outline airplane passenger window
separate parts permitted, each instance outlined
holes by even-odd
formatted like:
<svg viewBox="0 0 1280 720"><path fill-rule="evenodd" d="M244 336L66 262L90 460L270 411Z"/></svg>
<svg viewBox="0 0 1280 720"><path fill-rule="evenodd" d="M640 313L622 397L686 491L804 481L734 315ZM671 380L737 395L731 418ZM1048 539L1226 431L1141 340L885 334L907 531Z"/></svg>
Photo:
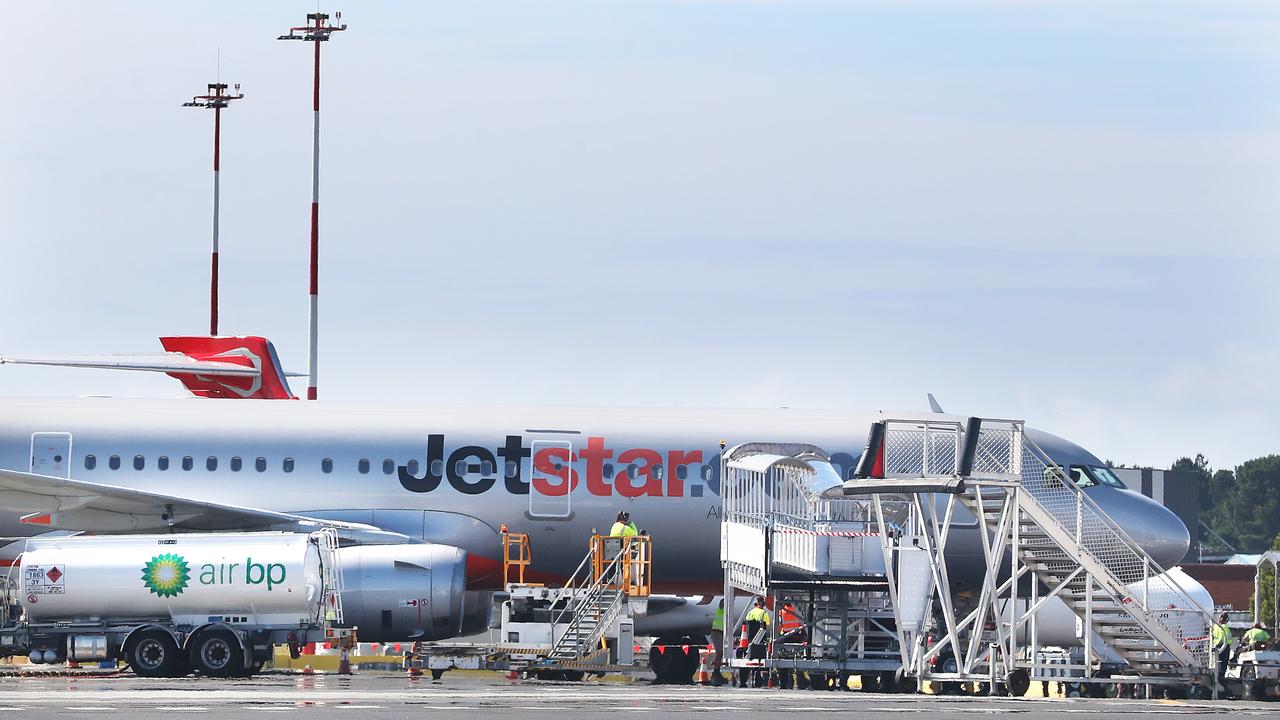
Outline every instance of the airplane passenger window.
<svg viewBox="0 0 1280 720"><path fill-rule="evenodd" d="M120 466L120 457L117 455L112 455L109 459L109 466L111 470L118 470Z"/></svg>
<svg viewBox="0 0 1280 720"><path fill-rule="evenodd" d="M323 473L331 473L333 469L333 460L329 458L322 459L321 468Z"/></svg>
<svg viewBox="0 0 1280 720"><path fill-rule="evenodd" d="M439 459L436 459L431 462L430 467L431 473L438 476L444 473L444 465L443 461ZM417 466L416 461L411 461L415 469L413 472L416 476L416 468Z"/></svg>
<svg viewBox="0 0 1280 720"><path fill-rule="evenodd" d="M157 468L162 471L167 471L169 467L169 457L162 455L157 458Z"/></svg>
<svg viewBox="0 0 1280 720"><path fill-rule="evenodd" d="M663 469L662 465L654 465L650 470L650 476L660 481L663 477Z"/></svg>
<svg viewBox="0 0 1280 720"><path fill-rule="evenodd" d="M634 464L629 464L625 469L625 473L629 479L635 479L637 472L637 466Z"/></svg>
<svg viewBox="0 0 1280 720"><path fill-rule="evenodd" d="M258 472L265 472L267 467L267 460L263 457L257 457L255 460L255 470Z"/></svg>
<svg viewBox="0 0 1280 720"><path fill-rule="evenodd" d="M193 458L190 456L184 456L182 460L182 469L185 471L189 471L193 469Z"/></svg>
<svg viewBox="0 0 1280 720"><path fill-rule="evenodd" d="M208 471L216 471L217 467L217 458L214 456L209 456L206 461L206 466Z"/></svg>
<svg viewBox="0 0 1280 720"><path fill-rule="evenodd" d="M701 477L704 482L710 482L714 470L712 464L705 464L701 466Z"/></svg>
<svg viewBox="0 0 1280 720"><path fill-rule="evenodd" d="M96 459L95 455L90 454L85 456L84 465L86 470L93 470L96 466Z"/></svg>
<svg viewBox="0 0 1280 720"><path fill-rule="evenodd" d="M136 455L133 460L133 466L135 470L140 471L145 468L145 460L144 456L140 455Z"/></svg>
<svg viewBox="0 0 1280 720"><path fill-rule="evenodd" d="M242 459L234 455L230 460L230 469L234 472L239 472L242 467Z"/></svg>
<svg viewBox="0 0 1280 720"><path fill-rule="evenodd" d="M467 474L467 463L463 460L459 460L455 462L455 466L454 470L457 475L462 476Z"/></svg>
<svg viewBox="0 0 1280 720"><path fill-rule="evenodd" d="M384 474L390 475L394 473L396 465L394 461L390 459L384 459L382 466Z"/></svg>
<svg viewBox="0 0 1280 720"><path fill-rule="evenodd" d="M519 470L519 466L517 462L513 460L507 460L504 465L504 471L507 478L515 478L517 475Z"/></svg>
<svg viewBox="0 0 1280 720"><path fill-rule="evenodd" d="M417 476L419 469L419 465L418 460L414 459L407 462L405 466L410 475Z"/></svg>
<svg viewBox="0 0 1280 720"><path fill-rule="evenodd" d="M487 460L481 462L481 474L485 476L491 476L494 472L494 464Z"/></svg>
<svg viewBox="0 0 1280 720"><path fill-rule="evenodd" d="M610 463L606 463L603 467L603 475L605 479L611 479L614 474L614 466Z"/></svg>
<svg viewBox="0 0 1280 720"><path fill-rule="evenodd" d="M677 466L676 471L677 478L681 480L686 480L688 473L688 467L682 464Z"/></svg>
<svg viewBox="0 0 1280 720"><path fill-rule="evenodd" d="M294 466L294 458L285 458L282 462L282 468L284 472L289 473L293 472Z"/></svg>
<svg viewBox="0 0 1280 720"><path fill-rule="evenodd" d="M368 474L370 470L370 461L367 459L361 459L358 463L358 472L362 474Z"/></svg>

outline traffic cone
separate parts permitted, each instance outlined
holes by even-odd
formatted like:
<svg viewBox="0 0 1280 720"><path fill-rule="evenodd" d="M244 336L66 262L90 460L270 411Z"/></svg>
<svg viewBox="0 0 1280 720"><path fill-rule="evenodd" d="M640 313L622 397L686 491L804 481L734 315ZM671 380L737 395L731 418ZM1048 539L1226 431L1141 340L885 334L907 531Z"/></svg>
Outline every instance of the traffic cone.
<svg viewBox="0 0 1280 720"><path fill-rule="evenodd" d="M423 673L421 668L410 665L407 667L407 671L408 677L413 678L421 677Z"/></svg>
<svg viewBox="0 0 1280 720"><path fill-rule="evenodd" d="M314 671L308 662L302 670L302 674L306 675L310 675L314 674Z"/></svg>
<svg viewBox="0 0 1280 720"><path fill-rule="evenodd" d="M352 673L349 652L348 648L341 648L338 670L338 675L351 675Z"/></svg>
<svg viewBox="0 0 1280 720"><path fill-rule="evenodd" d="M708 653L704 649L699 652L699 662L696 683L702 685L706 685L710 680Z"/></svg>

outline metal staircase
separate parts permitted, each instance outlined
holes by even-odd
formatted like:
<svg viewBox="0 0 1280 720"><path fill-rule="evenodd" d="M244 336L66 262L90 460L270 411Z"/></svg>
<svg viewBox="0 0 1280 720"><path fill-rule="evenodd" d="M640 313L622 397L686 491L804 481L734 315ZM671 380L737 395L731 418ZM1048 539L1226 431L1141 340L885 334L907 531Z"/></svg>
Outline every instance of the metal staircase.
<svg viewBox="0 0 1280 720"><path fill-rule="evenodd" d="M983 549L990 575L976 606L963 620L946 619L962 672L993 661L980 650L992 636L1001 648L1007 672L1023 664L1017 653L1017 631L1048 597L1058 596L1084 622L1086 651L1095 634L1144 679L1190 680L1211 674L1210 615L1121 528L1038 447L1024 435L1022 422L971 419L966 428L955 422L885 421L880 458L884 478L923 480L932 477L952 488L952 498L983 521ZM1018 614L1017 579L1029 571L1048 592L1040 599L1036 588L1021 619ZM968 652L961 655L957 633L967 627L976 638L968 643ZM937 504L920 504L937 529ZM1013 602L997 602L1004 591ZM953 511L948 502L947 523Z"/></svg>
<svg viewBox="0 0 1280 720"><path fill-rule="evenodd" d="M588 553L570 579L567 601L553 619L553 627L565 623L565 628L554 644L548 658L558 662L587 660L605 651L601 642L632 596L648 597L647 566L648 537L613 538L596 536Z"/></svg>

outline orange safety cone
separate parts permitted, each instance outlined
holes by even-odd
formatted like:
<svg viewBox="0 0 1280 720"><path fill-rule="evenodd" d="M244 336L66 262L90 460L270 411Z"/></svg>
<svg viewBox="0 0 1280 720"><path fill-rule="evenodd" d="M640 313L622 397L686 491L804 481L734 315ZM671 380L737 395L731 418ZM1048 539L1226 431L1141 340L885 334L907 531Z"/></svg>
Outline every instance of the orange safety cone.
<svg viewBox="0 0 1280 720"><path fill-rule="evenodd" d="M413 678L421 677L423 673L421 668L410 665L407 667L407 671L408 677Z"/></svg>
<svg viewBox="0 0 1280 720"><path fill-rule="evenodd" d="M343 675L352 675L352 670L350 660L349 650L345 647L340 650L340 657L338 669L338 674Z"/></svg>
<svg viewBox="0 0 1280 720"><path fill-rule="evenodd" d="M700 685L705 685L709 683L710 679L709 657L705 649L699 651L699 662L696 682Z"/></svg>
<svg viewBox="0 0 1280 720"><path fill-rule="evenodd" d="M314 674L314 671L309 663L307 663L302 670L302 674L309 675Z"/></svg>

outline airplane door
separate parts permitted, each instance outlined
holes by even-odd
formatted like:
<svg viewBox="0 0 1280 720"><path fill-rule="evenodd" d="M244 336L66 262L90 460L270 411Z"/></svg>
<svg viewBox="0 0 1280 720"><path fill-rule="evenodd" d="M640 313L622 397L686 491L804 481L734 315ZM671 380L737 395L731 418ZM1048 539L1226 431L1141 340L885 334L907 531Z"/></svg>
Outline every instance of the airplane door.
<svg viewBox="0 0 1280 720"><path fill-rule="evenodd" d="M572 442L562 440L536 440L531 443L531 465L529 503L529 517L543 519L567 519L572 516L571 497L573 470L571 461L573 456Z"/></svg>
<svg viewBox="0 0 1280 720"><path fill-rule="evenodd" d="M30 473L53 477L70 478L72 434L63 432L43 432L31 434L31 456Z"/></svg>

